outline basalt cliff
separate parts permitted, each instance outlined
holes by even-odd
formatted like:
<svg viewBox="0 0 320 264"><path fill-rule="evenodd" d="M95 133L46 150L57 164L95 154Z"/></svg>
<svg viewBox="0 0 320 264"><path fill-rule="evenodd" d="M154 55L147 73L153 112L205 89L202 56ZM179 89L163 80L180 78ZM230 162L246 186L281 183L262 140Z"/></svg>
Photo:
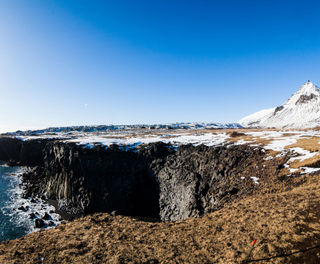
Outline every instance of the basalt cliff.
<svg viewBox="0 0 320 264"><path fill-rule="evenodd" d="M56 140L32 140L22 141L16 138L2 137L0 141L0 160L6 161L10 164L30 167L29 171L23 175L23 182L25 190L25 196L30 197L40 196L57 202L59 209L71 215L77 216L99 212L103 212L131 216L140 216L163 220L173 221L185 219L191 217L198 217L220 208L225 204L243 195L251 193L256 185L250 178L253 174L265 179L271 172L276 175L284 161L264 161L265 153L261 148L244 145L238 146L233 145L216 147L184 145L176 149L170 145L159 142L150 144L142 145L135 149L128 148L124 146L112 145L108 147L98 146L89 148L73 143L67 143ZM263 170L255 164L261 165L267 162L272 163L268 170Z"/></svg>

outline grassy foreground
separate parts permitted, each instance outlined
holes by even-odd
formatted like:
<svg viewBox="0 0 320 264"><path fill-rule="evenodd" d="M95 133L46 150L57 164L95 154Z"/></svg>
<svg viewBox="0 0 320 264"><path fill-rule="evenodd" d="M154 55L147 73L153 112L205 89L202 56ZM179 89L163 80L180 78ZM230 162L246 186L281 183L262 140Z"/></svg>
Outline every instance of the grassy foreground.
<svg viewBox="0 0 320 264"><path fill-rule="evenodd" d="M320 175L307 175L298 177L275 178L253 194L232 203L220 210L209 214L204 217L176 222L153 222L121 216L112 216L108 214L97 214L74 220L60 225L54 229L33 233L23 238L0 243L0 264L25 263L145 263L242 263L247 257L252 241L257 239L248 263L320 263Z"/></svg>

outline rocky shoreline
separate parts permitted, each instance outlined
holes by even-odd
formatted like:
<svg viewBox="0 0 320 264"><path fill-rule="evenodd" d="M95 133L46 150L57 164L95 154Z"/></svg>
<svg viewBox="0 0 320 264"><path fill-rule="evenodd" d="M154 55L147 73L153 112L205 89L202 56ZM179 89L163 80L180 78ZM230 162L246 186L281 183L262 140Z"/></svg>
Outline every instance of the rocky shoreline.
<svg viewBox="0 0 320 264"><path fill-rule="evenodd" d="M10 167L3 162L1 165L1 189L2 195L0 212L1 232L0 242L4 239L13 239L32 232L45 228L45 229L54 227L61 223L61 216L57 214L54 207L47 203L47 201L41 197L26 197L24 190L24 185L22 181L22 177L29 169L25 167Z"/></svg>

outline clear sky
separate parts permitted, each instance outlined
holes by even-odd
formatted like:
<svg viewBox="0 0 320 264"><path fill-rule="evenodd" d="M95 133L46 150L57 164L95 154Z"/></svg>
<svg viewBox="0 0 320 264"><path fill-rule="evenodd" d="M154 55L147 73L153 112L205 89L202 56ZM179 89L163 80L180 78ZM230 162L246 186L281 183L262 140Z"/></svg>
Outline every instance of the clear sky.
<svg viewBox="0 0 320 264"><path fill-rule="evenodd" d="M185 122L233 122L255 111L280 105L308 79L320 86L320 0L293 1L277 0L209 0L205 1L197 0L126 1L60 0L0 0L0 131L53 126L80 125Z"/></svg>

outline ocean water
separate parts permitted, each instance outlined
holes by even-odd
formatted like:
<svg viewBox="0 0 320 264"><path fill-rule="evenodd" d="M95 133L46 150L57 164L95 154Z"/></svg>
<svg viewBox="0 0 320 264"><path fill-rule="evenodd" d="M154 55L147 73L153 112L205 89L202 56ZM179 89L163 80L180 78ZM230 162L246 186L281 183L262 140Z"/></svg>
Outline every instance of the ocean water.
<svg viewBox="0 0 320 264"><path fill-rule="evenodd" d="M46 213L50 215L49 219L44 220L45 224L45 228L52 228L61 222L61 217L54 212L55 208L38 198L33 199L29 198L28 199L22 198L23 190L21 187L21 181L20 177L26 168L18 167L10 167L0 162L0 241L13 239L21 237L29 233L41 230L35 227L35 219L42 219ZM22 206L24 210L20 210Z"/></svg>
<svg viewBox="0 0 320 264"><path fill-rule="evenodd" d="M18 190L20 181L18 176L21 172L21 168L17 167L9 167L3 164L0 164L0 241L21 237L26 234L30 232L31 223L26 219L16 210L14 205L19 198Z"/></svg>

